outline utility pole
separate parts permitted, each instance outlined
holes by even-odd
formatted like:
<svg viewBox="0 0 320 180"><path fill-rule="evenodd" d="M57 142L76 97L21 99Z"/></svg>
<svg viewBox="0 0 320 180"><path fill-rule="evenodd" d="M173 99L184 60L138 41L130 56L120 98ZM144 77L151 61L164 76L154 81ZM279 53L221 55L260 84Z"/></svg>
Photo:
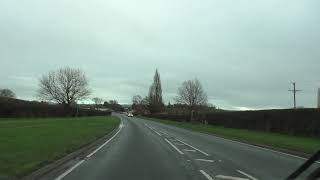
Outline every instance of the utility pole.
<svg viewBox="0 0 320 180"><path fill-rule="evenodd" d="M293 88L293 90L288 90L292 92L293 92L294 104L294 109L296 109L296 93L302 90L297 90L296 87L296 83L294 82L292 82Z"/></svg>

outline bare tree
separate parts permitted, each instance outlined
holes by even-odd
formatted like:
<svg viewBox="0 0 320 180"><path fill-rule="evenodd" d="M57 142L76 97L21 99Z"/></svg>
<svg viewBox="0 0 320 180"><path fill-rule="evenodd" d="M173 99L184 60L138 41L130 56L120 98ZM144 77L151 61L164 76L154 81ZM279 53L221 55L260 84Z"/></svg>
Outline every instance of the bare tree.
<svg viewBox="0 0 320 180"><path fill-rule="evenodd" d="M176 102L180 104L186 104L189 108L191 115L191 121L193 117L193 110L194 112L197 108L198 107L205 105L206 105L207 101L207 96L203 89L201 84L199 80L197 79L193 79L195 80L190 80L183 82L182 86L178 89L178 95L176 98Z"/></svg>
<svg viewBox="0 0 320 180"><path fill-rule="evenodd" d="M88 87L88 81L84 72L78 69L75 69L67 67L66 68L62 68L57 71L53 71L43 75L39 80L39 89L38 94L39 98L44 100L53 101L66 106L70 107L72 103L87 98L91 93Z"/></svg>
<svg viewBox="0 0 320 180"><path fill-rule="evenodd" d="M107 101L104 102L104 107L111 109L117 112L123 112L125 110L123 106L118 103L117 100L110 100L109 102Z"/></svg>
<svg viewBox="0 0 320 180"><path fill-rule="evenodd" d="M99 106L100 105L101 105L104 100L103 99L98 97L94 97L93 99L92 97L92 101L95 103L95 107L98 108Z"/></svg>
<svg viewBox="0 0 320 180"><path fill-rule="evenodd" d="M140 95L135 95L134 97L133 95L132 105L132 109L136 112L134 113L141 114L145 114L149 113L148 106L149 108L149 97L142 98Z"/></svg>
<svg viewBox="0 0 320 180"><path fill-rule="evenodd" d="M133 96L132 103L133 107L135 105L140 105L141 104L143 100L141 96L139 95L134 95L136 96Z"/></svg>
<svg viewBox="0 0 320 180"><path fill-rule="evenodd" d="M16 98L16 95L15 94L12 90L8 89L0 89L0 97L15 98Z"/></svg>

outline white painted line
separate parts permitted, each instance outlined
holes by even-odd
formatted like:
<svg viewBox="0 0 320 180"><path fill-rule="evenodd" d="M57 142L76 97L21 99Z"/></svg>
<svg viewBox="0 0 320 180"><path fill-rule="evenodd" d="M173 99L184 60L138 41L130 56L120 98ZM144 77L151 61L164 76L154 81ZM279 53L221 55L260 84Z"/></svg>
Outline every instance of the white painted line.
<svg viewBox="0 0 320 180"><path fill-rule="evenodd" d="M214 161L215 160L202 159L194 159L197 161L209 162L213 163Z"/></svg>
<svg viewBox="0 0 320 180"><path fill-rule="evenodd" d="M175 145L180 146L186 145L182 143L175 143Z"/></svg>
<svg viewBox="0 0 320 180"><path fill-rule="evenodd" d="M170 145L178 152L182 155L185 154L181 151L169 141L166 139L164 140Z"/></svg>
<svg viewBox="0 0 320 180"><path fill-rule="evenodd" d="M145 123L144 125L150 129L153 130L153 128Z"/></svg>
<svg viewBox="0 0 320 180"><path fill-rule="evenodd" d="M211 176L204 171L202 170L200 170L200 173L204 176L209 180L214 180Z"/></svg>
<svg viewBox="0 0 320 180"><path fill-rule="evenodd" d="M113 139L116 137L118 133L122 130L123 124L121 123L119 127L119 129L116 133L116 134L113 135L109 140L104 143L99 147L91 153L85 157L89 158L96 153L101 149Z"/></svg>
<svg viewBox="0 0 320 180"><path fill-rule="evenodd" d="M66 176L79 166L85 161L83 160L80 161L72 167L62 174L56 178L54 179L56 180L60 180Z"/></svg>
<svg viewBox="0 0 320 180"><path fill-rule="evenodd" d="M159 131L162 133L168 136L170 135L162 131Z"/></svg>
<svg viewBox="0 0 320 180"><path fill-rule="evenodd" d="M189 152L196 152L196 150L192 149L184 149L184 151Z"/></svg>
<svg viewBox="0 0 320 180"><path fill-rule="evenodd" d="M151 130L153 131L160 136L162 136L160 133L155 130L156 129L149 126L146 124L144 125L146 126Z"/></svg>
<svg viewBox="0 0 320 180"><path fill-rule="evenodd" d="M236 177L228 176L221 175L217 175L216 177L222 179L235 180L248 180L250 179Z"/></svg>
<svg viewBox="0 0 320 180"><path fill-rule="evenodd" d="M258 180L258 179L246 173L239 170L236 171L243 175L248 177L249 178L253 180Z"/></svg>
<svg viewBox="0 0 320 180"><path fill-rule="evenodd" d="M191 145L184 142L178 139L175 139L182 143L194 149L207 156L211 156L210 155L203 151L199 150L199 149L192 146Z"/></svg>
<svg viewBox="0 0 320 180"><path fill-rule="evenodd" d="M155 130L153 131L161 137L162 135L158 132Z"/></svg>

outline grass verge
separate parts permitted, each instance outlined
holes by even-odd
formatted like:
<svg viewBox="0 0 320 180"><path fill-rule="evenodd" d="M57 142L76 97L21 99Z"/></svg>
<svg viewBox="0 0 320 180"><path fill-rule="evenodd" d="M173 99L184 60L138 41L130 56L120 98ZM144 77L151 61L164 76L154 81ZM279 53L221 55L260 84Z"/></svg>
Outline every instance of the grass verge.
<svg viewBox="0 0 320 180"><path fill-rule="evenodd" d="M197 124L184 122L180 122L174 121L142 117L145 119L171 125L182 128L189 129L195 131L221 136L226 138L238 140L253 144L262 145L284 149L289 150L312 154L320 150L320 140L315 138L305 137L300 137L287 135L276 133L263 132L250 130L240 129L227 128L223 127L208 125L206 126L201 124Z"/></svg>
<svg viewBox="0 0 320 180"><path fill-rule="evenodd" d="M64 156L73 151L97 139L110 132L117 127L120 121L117 117L109 116L102 116L98 117L63 118L43 118L29 119L1 118L0 121L0 179L9 179L22 176L44 165Z"/></svg>

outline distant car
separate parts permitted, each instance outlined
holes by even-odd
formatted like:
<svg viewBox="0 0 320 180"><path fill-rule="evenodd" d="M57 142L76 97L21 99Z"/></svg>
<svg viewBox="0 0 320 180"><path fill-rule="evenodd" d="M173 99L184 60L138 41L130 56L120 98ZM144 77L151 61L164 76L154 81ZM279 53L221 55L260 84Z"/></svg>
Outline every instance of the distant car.
<svg viewBox="0 0 320 180"><path fill-rule="evenodd" d="M132 113L128 113L127 116L129 117L133 117L133 114Z"/></svg>

